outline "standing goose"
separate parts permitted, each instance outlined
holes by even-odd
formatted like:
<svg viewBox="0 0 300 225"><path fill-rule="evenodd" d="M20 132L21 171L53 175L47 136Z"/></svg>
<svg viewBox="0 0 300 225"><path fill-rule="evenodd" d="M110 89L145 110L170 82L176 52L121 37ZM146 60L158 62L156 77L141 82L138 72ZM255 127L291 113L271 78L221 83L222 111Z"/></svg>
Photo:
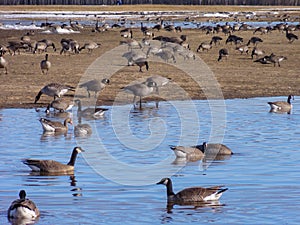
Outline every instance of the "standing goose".
<svg viewBox="0 0 300 225"><path fill-rule="evenodd" d="M83 110L82 109L82 105L80 100L78 99L76 99L75 102L78 106L77 116L79 117L94 118L96 119L99 118L103 117L104 113L109 109L103 108L87 108Z"/></svg>
<svg viewBox="0 0 300 225"><path fill-rule="evenodd" d="M219 50L219 56L217 60L218 61L220 61L223 57L227 57L225 58L227 59L229 55L229 53L228 49L224 48L223 48Z"/></svg>
<svg viewBox="0 0 300 225"><path fill-rule="evenodd" d="M135 60L130 60L134 63L132 64L139 66L139 72L143 72L142 69L142 68L144 65L147 71L149 70L149 65L147 59L148 58L139 58Z"/></svg>
<svg viewBox="0 0 300 225"><path fill-rule="evenodd" d="M153 75L153 76L147 78L146 80L147 84L149 82L154 82L156 85L156 94L160 95L159 94L159 87L165 86L166 85L170 82L171 78L168 78L157 75Z"/></svg>
<svg viewBox="0 0 300 225"><path fill-rule="evenodd" d="M90 91L96 92L95 93L94 97L95 96L96 98L97 93L103 89L106 85L110 83L110 80L106 78L105 78L101 80L101 82L95 79L88 81L79 85L79 88L86 88L86 89L88 93L88 97L90 98Z"/></svg>
<svg viewBox="0 0 300 225"><path fill-rule="evenodd" d="M285 113L285 112L289 114L291 113L292 108L291 99L294 99L294 96L293 95L289 95L287 99L287 102L281 101L272 102L268 102L268 103L270 106L271 107L270 112L278 112Z"/></svg>
<svg viewBox="0 0 300 225"><path fill-rule="evenodd" d="M71 118L67 118L65 119L63 124L60 122L56 121L52 121L44 118L40 118L40 120L39 120L43 128L44 132L67 132L68 130L68 123L72 124L72 120Z"/></svg>
<svg viewBox="0 0 300 225"><path fill-rule="evenodd" d="M50 108L53 108L55 110L59 110L59 112L64 112L71 109L73 107L73 103L71 101L61 98L62 99L57 99L52 101L47 107L46 112L48 115L50 112Z"/></svg>
<svg viewBox="0 0 300 225"><path fill-rule="evenodd" d="M84 49L88 49L88 53L90 54L92 53L94 49L99 48L97 47L101 46L100 42L99 44L92 41L91 41L87 43L85 43L80 49L79 47L79 51L83 50Z"/></svg>
<svg viewBox="0 0 300 225"><path fill-rule="evenodd" d="M203 202L210 201L217 201L228 188L222 188L222 186L215 186L206 188L200 187L194 187L186 188L182 190L175 194L173 191L172 182L170 178L164 178L159 182L156 184L162 184L166 186L167 188L167 199L168 203L180 204L189 203Z"/></svg>
<svg viewBox="0 0 300 225"><path fill-rule="evenodd" d="M274 67L275 67L277 63L278 67L282 66L280 64L281 61L286 60L287 60L287 57L283 56L277 56L273 53L271 53L271 54L268 58L268 59L272 64L273 62Z"/></svg>
<svg viewBox="0 0 300 225"><path fill-rule="evenodd" d="M59 98L70 90L75 90L75 88L68 85L64 85L56 83L50 83L42 88L39 92L35 98L35 102L33 103L37 103L43 93L44 94L53 97L54 97L54 101L57 97Z"/></svg>
<svg viewBox="0 0 300 225"><path fill-rule="evenodd" d="M84 150L80 147L74 147L69 161L68 164L63 164L59 162L52 160L48 160L30 159L26 159L22 160L22 162L30 167L34 172L53 173L67 173L74 172L74 167L75 163L78 153L84 152Z"/></svg>
<svg viewBox="0 0 300 225"><path fill-rule="evenodd" d="M126 92L134 94L133 103L135 109L136 97L139 96L140 98L140 110L142 107L142 100L141 102L142 97L146 96L152 93L154 88L155 86L156 88L156 83L152 82L149 82L145 83L141 83L135 84L121 88Z"/></svg>
<svg viewBox="0 0 300 225"><path fill-rule="evenodd" d="M181 158L185 159L189 161L195 161L200 160L204 158L204 154L203 153L197 146L186 147L182 146L170 146L170 147L174 152L177 158Z"/></svg>
<svg viewBox="0 0 300 225"><path fill-rule="evenodd" d="M292 43L296 40L298 40L298 36L292 33L289 33L288 29L285 29L286 33L286 38L288 39L289 43Z"/></svg>
<svg viewBox="0 0 300 225"><path fill-rule="evenodd" d="M45 70L47 75L48 73L48 72L51 66L51 62L49 61L48 60L48 54L46 54L45 57L45 59L40 62L40 67L43 74L45 74Z"/></svg>
<svg viewBox="0 0 300 225"><path fill-rule="evenodd" d="M26 199L26 194L25 190L21 190L19 193L19 199L17 199L13 201L8 209L8 218L13 219L31 219L29 220L36 219L40 214L39 210L37 207L34 202L28 199Z"/></svg>
<svg viewBox="0 0 300 225"><path fill-rule="evenodd" d="M247 44L248 47L250 44L251 43L256 46L258 46L256 45L260 42L264 42L263 41L261 38L257 37L253 36L255 37L251 37Z"/></svg>
<svg viewBox="0 0 300 225"><path fill-rule="evenodd" d="M8 68L7 70L8 65L8 61L3 57L4 53L1 49L0 54L0 68L4 68L5 72L6 75L8 72Z"/></svg>

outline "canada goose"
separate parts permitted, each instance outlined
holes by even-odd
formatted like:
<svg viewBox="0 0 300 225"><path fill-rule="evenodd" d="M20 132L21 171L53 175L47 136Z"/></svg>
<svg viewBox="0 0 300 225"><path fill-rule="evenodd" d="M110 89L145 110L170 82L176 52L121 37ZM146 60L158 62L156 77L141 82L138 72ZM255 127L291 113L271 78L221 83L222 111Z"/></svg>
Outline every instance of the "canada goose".
<svg viewBox="0 0 300 225"><path fill-rule="evenodd" d="M173 24L167 24L169 25L165 25L164 28L167 32L168 31L172 32L173 31L174 33L175 29L175 28Z"/></svg>
<svg viewBox="0 0 300 225"><path fill-rule="evenodd" d="M270 64L271 63L269 59L271 58L268 56L264 56L264 57L256 59L255 61L254 59L254 62L258 62L262 64Z"/></svg>
<svg viewBox="0 0 300 225"><path fill-rule="evenodd" d="M88 49L88 53L92 54L90 53L92 53L94 49L98 48L101 44L98 44L92 41L91 41L87 43L85 43L81 48L80 46L79 51L82 51L84 49Z"/></svg>
<svg viewBox="0 0 300 225"><path fill-rule="evenodd" d="M238 47L236 47L236 51L237 49L241 54L246 53L247 55L249 51L249 47L246 45L242 45Z"/></svg>
<svg viewBox="0 0 300 225"><path fill-rule="evenodd" d="M49 160L29 159L23 159L22 162L30 167L34 172L49 173L70 173L74 171L74 167L76 159L78 153L84 152L84 150L80 147L74 147L69 161L68 164L63 164L59 162L53 160Z"/></svg>
<svg viewBox="0 0 300 225"><path fill-rule="evenodd" d="M40 120L39 120L43 128L44 132L67 132L68 130L68 123L72 124L72 120L71 118L67 118L65 119L63 124L60 122L56 121L52 121L44 118L40 118Z"/></svg>
<svg viewBox="0 0 300 225"><path fill-rule="evenodd" d="M175 54L174 56L173 52L167 49L159 49L159 50L156 54L155 52L155 56L157 56L164 60L165 62L169 62L169 60L172 60L174 64L175 62L176 64Z"/></svg>
<svg viewBox="0 0 300 225"><path fill-rule="evenodd" d="M77 116L80 117L94 118L95 119L103 117L104 113L109 109L103 108L87 108L83 110L82 109L82 105L80 100L76 98L75 103L78 105Z"/></svg>
<svg viewBox="0 0 300 225"><path fill-rule="evenodd" d="M51 63L52 62L48 61L48 54L46 54L45 57L45 59L40 62L40 67L43 74L45 74L45 70L47 75L48 73L48 72L51 67Z"/></svg>
<svg viewBox="0 0 300 225"><path fill-rule="evenodd" d="M64 112L71 109L73 107L73 103L71 101L61 98L59 99L54 100L47 106L46 113L49 114L50 112L50 108L53 108L55 110L59 110L59 112Z"/></svg>
<svg viewBox="0 0 300 225"><path fill-rule="evenodd" d="M263 27L259 27L255 29L253 33L254 34L258 32L260 32L261 35L268 33L269 31L267 28Z"/></svg>
<svg viewBox="0 0 300 225"><path fill-rule="evenodd" d="M228 49L224 48L223 48L219 50L219 56L217 61L220 61L223 57L227 57L225 58L227 59L229 55L229 53Z"/></svg>
<svg viewBox="0 0 300 225"><path fill-rule="evenodd" d="M88 124L79 124L75 126L74 129L74 133L75 137L77 137L88 136L92 134L92 129L90 125Z"/></svg>
<svg viewBox="0 0 300 225"><path fill-rule="evenodd" d="M156 85L156 93L159 94L159 87L160 87L164 86L170 82L171 78L168 78L157 75L153 75L153 76L147 78L146 80L147 84L149 82L154 82Z"/></svg>
<svg viewBox="0 0 300 225"><path fill-rule="evenodd" d="M286 38L288 39L289 43L292 43L296 40L298 40L298 36L292 33L289 33L288 29L285 29L286 33Z"/></svg>
<svg viewBox="0 0 300 225"><path fill-rule="evenodd" d="M257 59L257 57L265 54L265 51L262 50L256 47L254 47L251 53L251 58L253 59L254 54L256 57Z"/></svg>
<svg viewBox="0 0 300 225"><path fill-rule="evenodd" d="M225 145L224 144L210 143L203 142L203 143L204 144L195 146L197 148L205 154L203 155L233 155L233 152Z"/></svg>
<svg viewBox="0 0 300 225"><path fill-rule="evenodd" d="M128 45L128 50L137 49L141 49L143 46L142 47L141 43L134 39L126 39L126 41L124 41L124 43ZM119 42L122 43L123 43L123 42Z"/></svg>
<svg viewBox="0 0 300 225"><path fill-rule="evenodd" d="M33 103L37 103L43 93L44 94L55 98L53 99L55 100L58 96L58 98L67 93L67 91L71 90L75 90L75 88L68 85L64 85L56 83L50 83L42 88L39 92L35 98L35 102Z"/></svg>
<svg viewBox="0 0 300 225"><path fill-rule="evenodd" d="M78 41L71 39L66 39L62 38L60 44L61 42L62 48L60 52L60 54L64 53L64 54L68 52L70 53L72 52L76 54L79 54L80 51L79 50L80 47Z"/></svg>
<svg viewBox="0 0 300 225"><path fill-rule="evenodd" d="M143 26L143 22L141 22L141 24L140 28L142 33L143 33L149 29L145 26Z"/></svg>
<svg viewBox="0 0 300 225"><path fill-rule="evenodd" d="M56 52L56 50L57 50L53 41L48 39L44 39L39 42L44 42L45 43L47 47L46 48L46 52L48 48L48 47L52 47L53 51Z"/></svg>
<svg viewBox="0 0 300 225"><path fill-rule="evenodd" d="M17 51L18 53L19 54L20 54L20 50L22 49L26 49L27 48L23 45L24 44L18 41L9 41L8 44L10 44L6 47L8 48L11 55L15 55Z"/></svg>
<svg viewBox="0 0 300 225"><path fill-rule="evenodd" d="M182 146L170 146L170 147L174 152L177 158L183 158L189 161L195 161L200 160L204 158L204 154L201 150L197 148L197 146L186 147Z"/></svg>
<svg viewBox="0 0 300 225"><path fill-rule="evenodd" d="M44 42L37 42L33 51L34 54L38 52L38 53L45 52L47 47L47 44Z"/></svg>
<svg viewBox="0 0 300 225"><path fill-rule="evenodd" d="M221 37L217 36L213 36L211 40L210 44L214 43L216 46L217 42L219 45L222 39L223 40Z"/></svg>
<svg viewBox="0 0 300 225"><path fill-rule="evenodd" d="M272 102L268 102L268 103L270 106L271 107L270 112L285 112L289 114L291 113L292 107L293 107L291 103L291 99L294 99L294 96L293 95L289 95L287 99L287 102L281 101Z"/></svg>
<svg viewBox="0 0 300 225"><path fill-rule="evenodd" d="M168 203L182 204L187 203L203 202L210 201L217 201L228 188L224 188L221 186L215 186L206 188L200 187L194 187L186 188L182 190L175 194L173 190L172 182L170 178L164 178L159 182L156 184L162 184L166 186L167 188L167 199Z"/></svg>
<svg viewBox="0 0 300 225"><path fill-rule="evenodd" d="M122 89L126 92L131 93L134 95L133 102L134 108L135 106L136 101L135 101L137 96L140 97L140 109L142 108L141 101L142 97L143 97L147 96L153 92L154 87L156 87L156 83L152 82L148 82L146 83L142 83L134 84L120 89Z"/></svg>
<svg viewBox="0 0 300 225"><path fill-rule="evenodd" d="M3 57L3 53L1 50L0 55L0 68L4 68L5 72L6 75L8 72L8 61Z"/></svg>
<svg viewBox="0 0 300 225"><path fill-rule="evenodd" d="M101 82L96 79L91 80L86 82L79 85L79 88L86 88L86 89L88 93L88 97L90 98L90 91L92 91L96 94L93 95L96 97L97 93L101 91L106 85L110 83L110 80L106 78L105 78L101 80Z"/></svg>
<svg viewBox="0 0 300 225"><path fill-rule="evenodd" d="M139 66L139 72L143 72L142 69L142 68L144 65L147 71L149 70L149 65L147 59L148 58L139 58L135 60L130 60L134 63L132 64Z"/></svg>
<svg viewBox="0 0 300 225"><path fill-rule="evenodd" d="M271 53L271 54L268 58L269 61L274 64L274 68L276 66L276 62L279 67L281 66L280 63L281 61L286 60L287 60L287 57L283 56L276 56L275 54Z"/></svg>
<svg viewBox="0 0 300 225"><path fill-rule="evenodd" d="M120 33L121 37L126 38L133 38L133 33L131 29L127 28L120 31Z"/></svg>
<svg viewBox="0 0 300 225"><path fill-rule="evenodd" d="M155 28L158 32L159 31L163 28L163 20L161 20L159 24L154 25L152 28L154 30Z"/></svg>
<svg viewBox="0 0 300 225"><path fill-rule="evenodd" d="M126 52L121 56L126 58L128 63L127 65L130 66L134 65L134 61L140 58L147 58L149 53L153 47L150 47L148 50L147 55L143 52L139 50L135 51L130 51Z"/></svg>
<svg viewBox="0 0 300 225"><path fill-rule="evenodd" d="M34 202L29 199L26 199L26 194L25 190L21 190L19 193L19 199L17 199L13 201L8 209L7 214L8 218L15 219L35 219L40 216L40 214L39 210L35 204Z"/></svg>
<svg viewBox="0 0 300 225"><path fill-rule="evenodd" d="M211 43L203 42L198 46L197 51L198 53L201 49L202 51L206 50L207 51L212 48L212 44Z"/></svg>
<svg viewBox="0 0 300 225"><path fill-rule="evenodd" d="M263 41L261 38L257 37L253 36L255 37L251 37L247 44L247 46L249 46L251 42L254 46L258 46L256 45L260 42L264 42Z"/></svg>
<svg viewBox="0 0 300 225"><path fill-rule="evenodd" d="M239 37L235 35L229 35L228 38L227 38L225 43L227 44L229 41L230 43L234 42L235 45L240 44L243 42L243 38Z"/></svg>

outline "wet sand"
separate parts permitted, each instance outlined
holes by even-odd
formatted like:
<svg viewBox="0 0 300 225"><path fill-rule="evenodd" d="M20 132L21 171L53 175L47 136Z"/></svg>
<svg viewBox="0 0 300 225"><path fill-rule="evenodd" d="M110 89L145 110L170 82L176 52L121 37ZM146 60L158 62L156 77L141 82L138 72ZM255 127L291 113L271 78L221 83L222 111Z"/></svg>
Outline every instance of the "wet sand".
<svg viewBox="0 0 300 225"><path fill-rule="evenodd" d="M43 95L38 104L33 104L36 95L44 85L54 82L71 85L76 87L88 67L100 56L118 46L123 39L120 35L120 29L112 29L99 33L91 32L91 28L82 29L79 34L43 34L38 31L30 38L35 40L50 39L59 47L55 53L51 48L47 51L52 65L48 75L43 75L39 67L41 60L45 58L45 53L35 54L28 52L22 52L16 55L4 55L9 63L8 74L4 74L4 69L0 69L0 108L15 107L28 108L46 106L53 98ZM213 46L211 50L197 53L196 50L199 44L204 41L210 41L212 35L195 29L184 29L182 33L164 31L154 32L156 36L179 36L183 34L187 35L191 50L205 62L213 73L220 86L224 98L247 98L263 96L275 96L300 95L299 83L300 83L299 65L300 45L298 40L291 44L287 40L285 34L276 30L269 34L254 34L264 40L258 46L266 51L266 56L272 53L288 57L281 63L281 67L265 64L255 63L251 58L250 54L241 54L235 50L235 45L225 44L226 37L223 33L218 34L223 39L220 45ZM116 98L122 88L138 78L145 78L156 74L170 78L186 91L187 96L183 97L181 94L172 92L172 85L162 88L162 96L168 96L165 100L190 98L195 99L206 99L207 95L202 91L200 86L188 75L174 66L149 61L149 71L139 72L138 66L126 66L126 62L122 69L110 77L111 83L99 94L97 105L110 105L115 102L122 104L131 102L132 96L124 93L124 98ZM60 42L61 38L71 38L78 41L82 45L89 40L101 43L101 47L97 49L90 55L85 49L80 54L60 55ZM28 31L8 30L0 30L1 43L6 45L9 41L18 40ZM217 61L219 49L226 47L231 52L227 60ZM253 35L253 31L238 31L233 34L243 37L245 44ZM143 35L140 29L133 29L134 37L138 40L142 39ZM86 98L86 93L83 89L80 93L82 98ZM146 99L153 100L159 98L155 95ZM73 98L71 91L68 97ZM293 33L299 35L299 30ZM105 70L100 72L105 75ZM111 69L107 67L108 72Z"/></svg>

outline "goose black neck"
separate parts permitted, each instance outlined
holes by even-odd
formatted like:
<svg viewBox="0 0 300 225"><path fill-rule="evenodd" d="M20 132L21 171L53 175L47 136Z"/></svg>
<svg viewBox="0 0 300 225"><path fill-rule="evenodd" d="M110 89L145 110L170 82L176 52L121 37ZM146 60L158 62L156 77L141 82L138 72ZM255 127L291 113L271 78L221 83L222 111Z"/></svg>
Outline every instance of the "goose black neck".
<svg viewBox="0 0 300 225"><path fill-rule="evenodd" d="M81 101L79 100L77 101L78 107L78 112L79 114L82 110Z"/></svg>
<svg viewBox="0 0 300 225"><path fill-rule="evenodd" d="M75 163L77 156L78 152L74 149L71 156L69 163L66 165L74 166L75 164Z"/></svg>
<svg viewBox="0 0 300 225"><path fill-rule="evenodd" d="M35 102L33 103L37 103L43 93L41 90L35 98Z"/></svg>
<svg viewBox="0 0 300 225"><path fill-rule="evenodd" d="M290 105L291 104L291 100L292 96L290 95L289 94L287 101Z"/></svg>
<svg viewBox="0 0 300 225"><path fill-rule="evenodd" d="M171 196L176 194L173 192L172 182L173 181L169 180L166 186L167 188L167 196Z"/></svg>

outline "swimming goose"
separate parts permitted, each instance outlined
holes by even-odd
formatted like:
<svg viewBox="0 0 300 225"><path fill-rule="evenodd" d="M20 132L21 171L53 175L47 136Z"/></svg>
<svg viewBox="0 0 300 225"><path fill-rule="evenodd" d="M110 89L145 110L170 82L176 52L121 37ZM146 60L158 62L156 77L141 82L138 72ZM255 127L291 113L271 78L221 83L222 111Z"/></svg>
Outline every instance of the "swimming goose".
<svg viewBox="0 0 300 225"><path fill-rule="evenodd" d="M126 92L134 94L133 103L135 109L136 97L139 96L140 98L140 109L142 108L141 101L142 97L147 96L153 92L154 87L156 87L156 83L154 82L149 82L145 83L141 83L135 84L121 88Z"/></svg>
<svg viewBox="0 0 300 225"><path fill-rule="evenodd" d="M166 186L167 188L167 199L168 203L182 204L187 203L191 203L211 201L217 201L228 188L223 188L223 186L215 186L206 188L200 187L194 187L186 188L182 190L175 194L173 191L172 182L170 178L164 178L159 182L156 184L162 184Z"/></svg>
<svg viewBox="0 0 300 225"><path fill-rule="evenodd" d="M64 112L71 109L73 107L73 103L71 101L64 99L60 98L60 99L53 100L47 107L46 112L47 114L50 113L50 108L53 108L55 110L59 110L59 112Z"/></svg>
<svg viewBox="0 0 300 225"><path fill-rule="evenodd" d="M69 173L74 171L74 167L75 163L78 153L84 152L84 150L80 147L74 147L69 161L68 164L63 164L59 162L53 160L49 160L29 159L23 159L22 162L30 167L34 172L51 173Z"/></svg>
<svg viewBox="0 0 300 225"><path fill-rule="evenodd" d="M79 124L75 126L74 129L74 133L75 137L77 137L88 136L92 134L92 129L90 125L88 124Z"/></svg>
<svg viewBox="0 0 300 225"><path fill-rule="evenodd" d="M153 75L153 76L147 78L146 80L147 84L149 82L154 82L156 85L156 92L159 96L159 87L165 86L166 85L170 82L171 78L168 78L157 75Z"/></svg>
<svg viewBox="0 0 300 225"><path fill-rule="evenodd" d="M54 97L54 101L57 97L59 98L70 90L75 90L75 88L71 86L67 85L64 85L56 83L50 83L42 88L39 92L35 98L35 102L33 103L37 103L43 93L44 94L53 97Z"/></svg>
<svg viewBox="0 0 300 225"><path fill-rule="evenodd" d="M272 102L268 102L268 103L270 106L271 107L270 112L279 112L283 113L285 112L289 114L291 113L292 108L291 99L294 99L294 96L293 95L289 95L287 101L288 102L280 101Z"/></svg>
<svg viewBox="0 0 300 225"><path fill-rule="evenodd" d="M60 122L56 121L52 121L44 118L40 118L40 120L39 120L42 126L44 131L47 132L67 132L68 130L68 123L72 124L72 120L71 118L67 118L65 119L63 124Z"/></svg>
<svg viewBox="0 0 300 225"><path fill-rule="evenodd" d="M39 210L33 201L26 199L26 194L25 190L21 190L19 193L19 199L17 199L13 201L8 209L8 218L17 219L35 219L40 216L40 214Z"/></svg>
<svg viewBox="0 0 300 225"><path fill-rule="evenodd" d="M170 146L170 147L174 152L177 158L183 158L189 161L195 161L200 160L204 158L204 155L202 151L196 146L187 147L181 146Z"/></svg>
<svg viewBox="0 0 300 225"><path fill-rule="evenodd" d="M96 98L97 93L103 89L106 85L110 83L110 80L106 78L105 78L101 80L101 82L96 79L91 80L86 82L79 85L79 88L86 88L86 89L88 93L88 97L90 98L90 91L96 92L95 93L94 97L95 96Z"/></svg>
<svg viewBox="0 0 300 225"><path fill-rule="evenodd" d="M218 61L220 61L223 57L227 57L225 58L227 59L229 55L229 53L228 49L224 48L223 48L219 50L219 56L217 60Z"/></svg>
<svg viewBox="0 0 300 225"><path fill-rule="evenodd" d="M83 110L82 109L81 101L78 99L76 99L75 102L78 106L77 116L80 117L91 117L96 119L99 118L103 117L104 113L109 109L103 108L87 108Z"/></svg>
<svg viewBox="0 0 300 225"><path fill-rule="evenodd" d="M197 148L202 151L205 155L232 155L233 153L230 148L223 144L213 143L208 143L204 142L202 143L204 144L195 146Z"/></svg>
<svg viewBox="0 0 300 225"><path fill-rule="evenodd" d="M9 70L7 69L8 67L8 62L3 56L4 53L1 51L0 56L0 68L4 68L5 70L5 74L9 73L7 71Z"/></svg>
<svg viewBox="0 0 300 225"><path fill-rule="evenodd" d="M48 54L46 54L45 57L45 59L40 62L40 67L43 74L45 74L45 70L47 75L48 73L48 72L51 66L51 62L49 61L48 60Z"/></svg>

